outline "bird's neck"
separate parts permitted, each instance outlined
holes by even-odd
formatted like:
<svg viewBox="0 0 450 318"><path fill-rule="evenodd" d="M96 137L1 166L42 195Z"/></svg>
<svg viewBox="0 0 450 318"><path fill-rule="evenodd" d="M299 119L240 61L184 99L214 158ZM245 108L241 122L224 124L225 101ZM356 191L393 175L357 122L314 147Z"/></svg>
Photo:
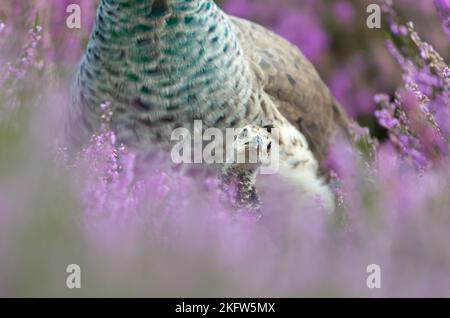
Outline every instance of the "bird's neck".
<svg viewBox="0 0 450 318"><path fill-rule="evenodd" d="M211 117L210 123L229 112L226 104L242 104L241 110L237 111L238 116L245 111L243 106L250 98L251 73L248 66L229 19L211 0L102 0L99 6L95 26L88 45L87 62L102 67L101 72L107 71L108 81L118 87L111 93L120 94L121 88L125 87L123 96L116 96L122 99L139 95L142 105L157 105L162 109L169 109L183 106L191 110L193 118L203 118L205 114Z"/></svg>

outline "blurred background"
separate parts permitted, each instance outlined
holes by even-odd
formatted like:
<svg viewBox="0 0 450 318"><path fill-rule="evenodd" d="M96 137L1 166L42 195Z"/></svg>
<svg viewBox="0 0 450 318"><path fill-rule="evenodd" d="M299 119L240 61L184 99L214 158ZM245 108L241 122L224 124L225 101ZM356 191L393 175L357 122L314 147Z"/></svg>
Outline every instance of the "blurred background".
<svg viewBox="0 0 450 318"><path fill-rule="evenodd" d="M111 189L101 178L103 159L112 152L104 138L72 164L56 141L61 129L61 113L68 100L68 84L76 62L82 54L95 17L96 0L1 0L0 8L0 296L371 296L450 296L449 212L449 169L420 174L404 164L387 143L378 151L380 166L370 168L343 145L335 153L343 165L344 190L353 191L347 215L326 216L298 208L294 197L277 181L266 204L267 221L256 225L250 221L234 222L217 212L211 219L211 211L222 211L214 198L204 195L204 190L213 188L211 180L200 185L189 179L157 170L140 187ZM317 68L324 80L349 114L381 141L387 140L388 131L376 123L374 95L381 92L392 96L402 83L402 70L386 49L387 28L377 29L366 28L367 5L377 1L363 0L222 0L216 2L228 13L254 21L272 30L298 46ZM415 30L448 61L450 57L449 41L432 0L395 0L395 6L399 15L414 22ZM369 290L366 286L366 266L371 263L382 264L384 276L382 290ZM66 289L66 266L73 263L82 267L82 290ZM66 28L66 7L74 2L82 7L82 29ZM300 209L301 217L292 218Z"/></svg>

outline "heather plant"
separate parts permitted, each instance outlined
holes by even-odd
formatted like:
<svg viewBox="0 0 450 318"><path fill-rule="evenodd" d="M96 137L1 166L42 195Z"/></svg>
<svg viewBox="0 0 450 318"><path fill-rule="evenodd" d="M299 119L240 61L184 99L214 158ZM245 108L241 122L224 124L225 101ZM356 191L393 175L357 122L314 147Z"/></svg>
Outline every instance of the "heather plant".
<svg viewBox="0 0 450 318"><path fill-rule="evenodd" d="M302 49L305 55L315 63L324 79L329 85L333 93L351 115L357 118L377 134L383 133L372 116L376 106L372 96L381 91L392 92L401 82L400 72L384 46L384 29L369 29L365 27L353 27L365 25L367 16L365 12L368 5L377 2L368 0L351 0L309 1L281 0L277 2L266 0L224 0L224 8L234 14L262 23L283 36ZM440 29L440 24L436 16L436 10L432 0L417 1L413 0L396 0L396 5L404 14L412 19L424 35L443 56L448 60L449 45L444 33ZM436 1L440 6L440 15L445 17L446 1Z"/></svg>
<svg viewBox="0 0 450 318"><path fill-rule="evenodd" d="M171 166L164 157L153 156L144 172L137 174L138 163L133 151L118 143L109 126L111 111L108 101L101 104L103 125L86 146L74 154L67 149L61 137L63 129L62 110L68 105L69 71L82 49L87 30L70 31L61 26L65 6L48 6L46 1L35 0L27 3L15 1L0 5L0 117L0 296L390 296L448 296L450 291L449 213L450 165L448 145L450 135L449 116L449 66L433 46L425 42L429 33L422 37L420 24L403 23L410 12L401 0L395 10L389 2L383 2L386 39L376 43L372 52L360 52L338 61L332 60L332 54L346 54L329 43L333 37L345 34L358 19L359 2L333 1L330 7L318 1L257 2L248 0L224 1L226 9L254 17L298 44L318 64L330 69L327 78L342 86L342 97L349 98L348 110L375 118L379 126L376 136L371 136L369 129L356 124L351 127L352 140L338 138L330 150L327 163L330 169L330 181L336 195L337 209L332 215L325 213L317 201L300 203L296 194L274 174L261 178L262 217L229 209L216 177ZM72 263L80 264L83 276L81 290L68 290L65 285L65 268ZM424 11L434 22L435 29L447 26L448 8L445 1L435 1L437 11ZM381 289L369 289L366 284L369 264L379 264L382 280ZM86 26L92 14L91 2L78 1L86 11ZM317 28L314 32L296 32L304 23ZM355 61L362 65L368 60L370 69L344 66ZM332 26L323 24L321 11L326 13ZM375 70L381 58L384 64L375 75L367 76ZM438 41L438 48L449 47ZM9 41L12 36L17 36L17 42ZM364 35L374 39L366 29ZM394 70L400 74L388 76ZM375 97L375 92L386 92Z"/></svg>
<svg viewBox="0 0 450 318"><path fill-rule="evenodd" d="M43 61L39 59L37 52L38 46L42 38L42 28L38 23L38 19L36 19L34 25L28 29L26 42L20 50L18 57L8 62L0 63L0 85L5 96L3 99L4 103L0 108L0 121L6 120L9 115L17 109L17 105L19 104L20 92L27 89L24 79L29 71L42 69L43 65ZM0 56L8 54L8 49L11 48L7 40L13 34L13 30L7 27L4 23L0 23L0 42L2 49L0 52Z"/></svg>
<svg viewBox="0 0 450 318"><path fill-rule="evenodd" d="M447 123L449 101L450 69L441 56L435 51L431 45L423 41L414 29L412 21L404 24L394 10L390 1L385 1L384 7L391 32L386 44L389 51L401 67L403 74L404 87L396 92L392 103L387 95L378 95L376 101L381 105L381 110L374 112L380 124L389 130L390 139L397 147L403 155L411 159L419 167L424 168L429 161L442 160L448 152L448 143L449 139Z"/></svg>

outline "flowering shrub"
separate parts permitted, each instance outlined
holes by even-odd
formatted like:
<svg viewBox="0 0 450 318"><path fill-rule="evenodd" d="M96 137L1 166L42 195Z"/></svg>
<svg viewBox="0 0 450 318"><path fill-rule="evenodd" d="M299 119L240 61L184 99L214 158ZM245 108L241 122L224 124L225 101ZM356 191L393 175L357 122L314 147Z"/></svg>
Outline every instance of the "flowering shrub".
<svg viewBox="0 0 450 318"><path fill-rule="evenodd" d="M371 116L376 106L371 96L381 91L392 92L401 82L398 69L383 46L384 35L382 31L365 27L367 6L378 1L361 0L300 1L293 0L224 0L224 8L231 13L261 23L296 44L317 67L334 94L350 115L357 117L370 127L373 132L377 132L376 123ZM436 11L432 0L417 1L413 0L397 0L396 4L406 16L413 20L428 40L448 59L450 50L444 34L440 30L439 21L436 17ZM441 15L448 22L448 4L444 1L435 1L439 6Z"/></svg>
<svg viewBox="0 0 450 318"><path fill-rule="evenodd" d="M383 109L374 113L382 126L389 130L391 140L399 149L403 155L412 159L418 167L424 168L429 160L442 160L448 154L449 128L447 124L449 102L450 98L450 69L443 59L433 48L430 44L423 42L414 29L412 22L403 25L389 1L384 5L391 31L391 37L387 42L387 46L392 55L400 65L403 71L404 88L396 92L393 103L387 95L378 95L376 99Z"/></svg>
<svg viewBox="0 0 450 318"><path fill-rule="evenodd" d="M350 128L354 142L338 138L331 148L327 162L331 172L331 184L336 194L338 209L333 215L324 214L319 204L300 206L295 194L275 175L261 179L263 209L260 221L244 213L231 213L224 204L215 175L199 177L198 172L172 168L157 158L140 179L135 178L136 159L132 152L116 142L107 124L111 115L107 101L101 106L104 112L102 129L82 151L73 156L58 139L62 126L61 111L68 103L69 73L82 50L89 29L70 31L62 27L65 0L52 7L46 1L34 0L26 3L15 1L0 4L0 296L369 296L448 296L450 291L449 208L450 173L449 68L439 51L445 53L448 46L443 30L448 30L448 2L436 0L432 12L429 6L420 7L433 31L442 33L429 38L436 43L428 44L429 30L419 36L421 24L404 23L407 12L407 1L399 1L397 12L388 1L383 2L386 37L381 40L365 29L359 41L352 25L365 19L364 1L333 1L331 6L321 1L276 1L227 0L222 3L226 10L261 22L296 43L320 67L335 93L352 114L375 119L383 129L371 127L381 137L386 133L389 138L371 138L368 129L355 125ZM81 291L66 290L64 272L67 264L80 264L84 276ZM369 264L379 264L382 270L382 289L368 289L366 268ZM83 26L92 23L94 3L79 0L86 14ZM361 52L353 42L363 42L371 48ZM347 55L344 49L347 45L353 50Z"/></svg>

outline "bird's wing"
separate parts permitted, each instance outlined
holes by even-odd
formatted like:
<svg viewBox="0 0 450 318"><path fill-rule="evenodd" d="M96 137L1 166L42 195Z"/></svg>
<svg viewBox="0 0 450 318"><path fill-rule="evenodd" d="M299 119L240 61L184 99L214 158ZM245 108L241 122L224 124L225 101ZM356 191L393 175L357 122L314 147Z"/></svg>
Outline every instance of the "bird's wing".
<svg viewBox="0 0 450 318"><path fill-rule="evenodd" d="M341 108L331 95L328 88L323 82L314 67L295 46L266 29L252 22L238 18L232 17L232 23L236 30L237 36L246 56L250 60L252 67L261 79L264 90L272 99L284 116L305 135L312 151L320 163L324 160L330 139L338 127L345 128L347 124L347 117Z"/></svg>

